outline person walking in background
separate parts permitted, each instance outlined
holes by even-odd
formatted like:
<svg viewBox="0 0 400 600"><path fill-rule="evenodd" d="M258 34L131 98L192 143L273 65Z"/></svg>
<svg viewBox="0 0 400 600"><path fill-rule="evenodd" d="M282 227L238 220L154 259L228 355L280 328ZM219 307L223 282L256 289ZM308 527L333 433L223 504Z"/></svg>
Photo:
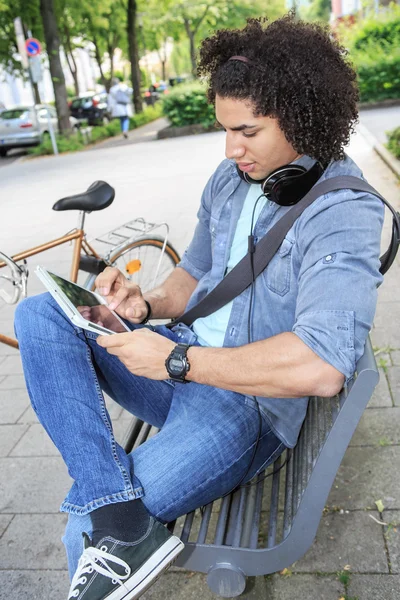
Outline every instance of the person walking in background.
<svg viewBox="0 0 400 600"><path fill-rule="evenodd" d="M121 126L121 130L124 138L128 138L130 109L130 95L128 86L121 81L117 76L112 79L112 85L108 97L108 110L112 117L113 118L119 118Z"/></svg>

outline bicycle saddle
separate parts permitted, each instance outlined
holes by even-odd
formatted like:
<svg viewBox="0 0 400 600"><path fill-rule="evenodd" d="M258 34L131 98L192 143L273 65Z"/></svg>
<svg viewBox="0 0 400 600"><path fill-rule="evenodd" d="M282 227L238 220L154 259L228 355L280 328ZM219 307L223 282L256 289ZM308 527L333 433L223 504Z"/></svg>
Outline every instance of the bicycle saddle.
<svg viewBox="0 0 400 600"><path fill-rule="evenodd" d="M72 210L78 210L88 212L101 210L106 208L113 202L115 195L115 190L107 183L103 181L95 181L83 194L78 194L61 199L54 204L52 208L57 211Z"/></svg>

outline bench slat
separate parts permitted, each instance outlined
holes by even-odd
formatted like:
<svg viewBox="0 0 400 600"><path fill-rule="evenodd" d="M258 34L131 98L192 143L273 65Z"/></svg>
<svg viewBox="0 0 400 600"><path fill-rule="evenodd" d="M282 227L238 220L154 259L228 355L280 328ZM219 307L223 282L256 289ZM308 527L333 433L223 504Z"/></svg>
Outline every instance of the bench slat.
<svg viewBox="0 0 400 600"><path fill-rule="evenodd" d="M274 473L273 476L271 496L270 511L267 546L269 548L275 545L276 537L277 521L279 501L279 487L281 471L280 472L281 459L281 455L274 463L273 468Z"/></svg>

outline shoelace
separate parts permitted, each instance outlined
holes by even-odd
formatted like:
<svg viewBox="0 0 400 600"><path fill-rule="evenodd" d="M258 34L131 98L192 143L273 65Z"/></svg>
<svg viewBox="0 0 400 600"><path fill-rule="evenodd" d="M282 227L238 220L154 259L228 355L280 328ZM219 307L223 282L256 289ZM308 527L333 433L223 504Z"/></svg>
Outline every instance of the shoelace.
<svg viewBox="0 0 400 600"><path fill-rule="evenodd" d="M101 549L90 547L84 551L79 560L77 570L72 580L68 600L78 597L80 593L76 586L84 585L87 581L86 573L90 574L95 570L100 574L111 579L114 584L118 584L128 590L123 582L131 575L131 570L128 564L121 559L103 550L104 546ZM108 563L114 563L124 568L126 575L121 575L114 571Z"/></svg>

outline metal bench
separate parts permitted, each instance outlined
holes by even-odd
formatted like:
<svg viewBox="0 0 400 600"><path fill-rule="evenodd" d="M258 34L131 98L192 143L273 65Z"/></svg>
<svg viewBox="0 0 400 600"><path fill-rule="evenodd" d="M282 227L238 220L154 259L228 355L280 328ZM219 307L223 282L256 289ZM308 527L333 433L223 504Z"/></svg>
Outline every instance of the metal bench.
<svg viewBox="0 0 400 600"><path fill-rule="evenodd" d="M279 571L295 562L309 549L315 537L326 501L342 459L367 404L379 379L379 375L369 338L364 353L358 363L356 375L349 385L337 396L330 398L311 397L307 414L296 447L291 451L289 460L283 467L285 456L281 456L269 470L275 472L272 477L263 478L265 473L258 474L257 485L242 488L233 494L186 515L167 526L187 545L175 564L189 570L207 573L207 579L210 589L219 596L232 598L244 592L247 576L259 576ZM140 420L134 419L126 438L125 448L129 452L158 431Z"/></svg>

